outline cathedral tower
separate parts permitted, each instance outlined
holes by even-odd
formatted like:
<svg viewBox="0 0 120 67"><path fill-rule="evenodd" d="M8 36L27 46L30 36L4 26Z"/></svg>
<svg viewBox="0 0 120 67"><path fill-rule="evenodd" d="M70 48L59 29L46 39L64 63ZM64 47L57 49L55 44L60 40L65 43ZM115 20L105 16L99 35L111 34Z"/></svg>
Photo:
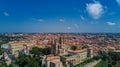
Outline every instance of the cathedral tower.
<svg viewBox="0 0 120 67"><path fill-rule="evenodd" d="M51 53L55 55L59 55L67 53L66 50L64 42L64 37L62 36L58 39L60 40L53 40L53 43L51 47L52 48Z"/></svg>

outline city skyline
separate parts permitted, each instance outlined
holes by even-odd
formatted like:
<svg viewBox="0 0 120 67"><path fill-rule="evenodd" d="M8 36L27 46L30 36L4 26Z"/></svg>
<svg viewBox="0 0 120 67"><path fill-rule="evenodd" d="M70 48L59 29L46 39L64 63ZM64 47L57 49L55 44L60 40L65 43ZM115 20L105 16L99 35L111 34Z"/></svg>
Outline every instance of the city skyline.
<svg viewBox="0 0 120 67"><path fill-rule="evenodd" d="M81 0L42 0L4 0L0 0L0 32L105 32L116 33L120 33L120 18L119 20L120 16L120 0Z"/></svg>

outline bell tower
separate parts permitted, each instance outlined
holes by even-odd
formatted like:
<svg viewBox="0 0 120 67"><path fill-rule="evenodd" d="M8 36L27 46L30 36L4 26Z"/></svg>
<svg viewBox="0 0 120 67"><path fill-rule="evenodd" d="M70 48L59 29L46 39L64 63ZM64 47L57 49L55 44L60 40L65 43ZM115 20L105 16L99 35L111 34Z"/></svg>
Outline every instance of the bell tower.
<svg viewBox="0 0 120 67"><path fill-rule="evenodd" d="M88 52L88 56L89 58L93 58L93 51L91 46L90 45L87 51Z"/></svg>
<svg viewBox="0 0 120 67"><path fill-rule="evenodd" d="M66 52L66 50L64 42L64 37L62 36L60 36L59 40L54 40L52 45L51 48L52 48L51 53L55 55L65 54Z"/></svg>
<svg viewBox="0 0 120 67"><path fill-rule="evenodd" d="M64 36L61 36L59 39L59 42L62 46L64 43Z"/></svg>

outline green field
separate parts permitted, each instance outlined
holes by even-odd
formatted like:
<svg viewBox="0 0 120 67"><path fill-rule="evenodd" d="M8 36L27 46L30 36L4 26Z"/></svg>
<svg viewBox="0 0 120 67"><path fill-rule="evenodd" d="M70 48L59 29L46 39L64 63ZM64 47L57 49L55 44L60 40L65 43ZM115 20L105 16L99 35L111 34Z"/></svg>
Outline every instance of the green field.
<svg viewBox="0 0 120 67"><path fill-rule="evenodd" d="M102 61L95 66L93 67L108 67L108 64L104 61ZM114 66L116 67L120 67L120 62L116 62L118 63Z"/></svg>
<svg viewBox="0 0 120 67"><path fill-rule="evenodd" d="M118 63L117 61L116 67L120 67L120 60Z"/></svg>
<svg viewBox="0 0 120 67"><path fill-rule="evenodd" d="M107 63L104 61L102 61L95 66L93 67L108 67Z"/></svg>

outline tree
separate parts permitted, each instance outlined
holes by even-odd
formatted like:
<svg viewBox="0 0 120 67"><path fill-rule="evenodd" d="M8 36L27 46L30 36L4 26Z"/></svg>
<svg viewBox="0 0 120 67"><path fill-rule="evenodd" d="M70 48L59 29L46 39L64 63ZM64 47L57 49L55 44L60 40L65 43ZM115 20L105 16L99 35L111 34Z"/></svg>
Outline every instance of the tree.
<svg viewBox="0 0 120 67"><path fill-rule="evenodd" d="M14 67L11 63L8 67Z"/></svg>
<svg viewBox="0 0 120 67"><path fill-rule="evenodd" d="M30 53L33 54L35 55L33 56L41 56L42 54L42 49L37 47L33 47L31 51L30 49Z"/></svg>
<svg viewBox="0 0 120 67"><path fill-rule="evenodd" d="M112 60L117 61L119 61L120 59L120 53L110 52L109 51L108 55L111 56Z"/></svg>
<svg viewBox="0 0 120 67"><path fill-rule="evenodd" d="M47 55L51 53L51 48L49 47L43 48L33 47L31 51L30 49L30 53L36 55L34 56L38 56Z"/></svg>
<svg viewBox="0 0 120 67"><path fill-rule="evenodd" d="M72 45L71 48L71 50L76 50L78 48L76 46Z"/></svg>
<svg viewBox="0 0 120 67"><path fill-rule="evenodd" d="M4 62L2 62L0 66L1 67L16 67L12 65L13 64L8 65Z"/></svg>
<svg viewBox="0 0 120 67"><path fill-rule="evenodd" d="M4 63L2 62L0 66L1 67L7 67L6 63Z"/></svg>
<svg viewBox="0 0 120 67"><path fill-rule="evenodd" d="M3 52L0 48L0 55L4 54L3 53Z"/></svg>
<svg viewBox="0 0 120 67"><path fill-rule="evenodd" d="M118 63L115 61L114 62L113 60L112 65L115 67L115 65Z"/></svg>
<svg viewBox="0 0 120 67"><path fill-rule="evenodd" d="M94 56L93 59L98 60L100 59L100 56Z"/></svg>
<svg viewBox="0 0 120 67"><path fill-rule="evenodd" d="M108 67L112 67L112 64L108 64Z"/></svg>
<svg viewBox="0 0 120 67"><path fill-rule="evenodd" d="M33 61L30 61L27 65L26 63L25 67L40 67L39 62L38 62L34 59L32 58L31 60Z"/></svg>
<svg viewBox="0 0 120 67"><path fill-rule="evenodd" d="M102 58L103 61L107 61L108 56L107 55L103 55Z"/></svg>
<svg viewBox="0 0 120 67"><path fill-rule="evenodd" d="M43 55L47 55L51 53L51 48L49 47L44 48L42 49L42 53Z"/></svg>
<svg viewBox="0 0 120 67"><path fill-rule="evenodd" d="M106 59L108 59L108 63L111 63L112 61L111 56L107 56L109 57Z"/></svg>
<svg viewBox="0 0 120 67"><path fill-rule="evenodd" d="M84 45L82 48L82 49L89 48L89 46L88 45Z"/></svg>
<svg viewBox="0 0 120 67"><path fill-rule="evenodd" d="M40 67L39 61L38 61L33 57L25 55L21 55L16 59L16 63L20 66L18 67Z"/></svg>

